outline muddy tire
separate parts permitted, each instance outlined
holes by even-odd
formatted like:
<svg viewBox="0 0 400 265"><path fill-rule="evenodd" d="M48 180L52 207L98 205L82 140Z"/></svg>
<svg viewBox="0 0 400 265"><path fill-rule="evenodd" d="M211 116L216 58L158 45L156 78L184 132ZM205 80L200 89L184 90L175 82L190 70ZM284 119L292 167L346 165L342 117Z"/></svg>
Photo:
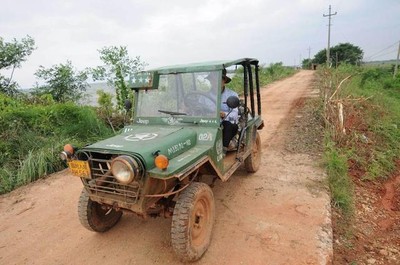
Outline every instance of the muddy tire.
<svg viewBox="0 0 400 265"><path fill-rule="evenodd" d="M205 252L210 244L211 238L215 215L215 210L214 197L211 189L207 184L203 183L194 182L179 195L174 211L172 219L171 234L171 238L172 246L175 252L182 261L194 261L199 259Z"/></svg>
<svg viewBox="0 0 400 265"><path fill-rule="evenodd" d="M103 209L101 205L96 202L91 200L88 194L85 189L83 189L80 196L78 206L78 211L79 219L82 225L86 228L91 231L98 232L104 232L110 229L117 224L120 219L122 215L122 211L117 211L113 209L109 210L107 209Z"/></svg>
<svg viewBox="0 0 400 265"><path fill-rule="evenodd" d="M259 169L261 162L261 140L260 136L258 132L256 132L256 137L255 142L252 143L252 150L250 155L246 158L245 163L245 167L248 173L255 173Z"/></svg>

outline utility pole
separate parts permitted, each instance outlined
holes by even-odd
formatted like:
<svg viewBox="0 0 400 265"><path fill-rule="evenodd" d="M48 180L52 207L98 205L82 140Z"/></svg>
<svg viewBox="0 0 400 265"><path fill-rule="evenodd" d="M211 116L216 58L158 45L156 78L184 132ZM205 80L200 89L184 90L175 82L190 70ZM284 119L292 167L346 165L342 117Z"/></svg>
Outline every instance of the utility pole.
<svg viewBox="0 0 400 265"><path fill-rule="evenodd" d="M311 48L310 46L307 50L308 50L308 58L310 61L310 56Z"/></svg>
<svg viewBox="0 0 400 265"><path fill-rule="evenodd" d="M327 57L327 61L326 61L328 68L330 65L330 35L331 21L331 17L337 14L337 12L336 11L333 15L331 12L331 5L329 5L329 14L327 15L323 14L323 17L328 17L329 21L328 28L328 43L326 55Z"/></svg>
<svg viewBox="0 0 400 265"><path fill-rule="evenodd" d="M400 52L400 42L399 40L399 44L397 56L396 63L394 71L393 78L395 78L397 74L399 62Z"/></svg>

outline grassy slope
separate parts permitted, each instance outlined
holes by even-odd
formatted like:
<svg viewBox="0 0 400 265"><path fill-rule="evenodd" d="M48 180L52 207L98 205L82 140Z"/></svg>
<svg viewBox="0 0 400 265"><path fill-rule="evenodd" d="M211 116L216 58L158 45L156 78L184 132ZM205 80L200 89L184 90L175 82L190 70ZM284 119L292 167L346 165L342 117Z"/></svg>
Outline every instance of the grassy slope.
<svg viewBox="0 0 400 265"><path fill-rule="evenodd" d="M373 180L387 177L394 170L396 161L400 156L400 100L400 76L393 80L390 68L360 68L344 66L336 70L324 70L323 83L328 84L330 79L335 89L339 85L340 81L351 74L349 79L343 83L333 100L328 106L326 116L331 126L327 130L325 159L327 166L334 203L347 213L352 213L352 197L353 192L350 176L366 180ZM344 105L344 110L346 135L338 131L337 105L340 101ZM328 93L333 94L333 89Z"/></svg>
<svg viewBox="0 0 400 265"><path fill-rule="evenodd" d="M33 181L41 177L61 169L65 166L58 156L63 145L67 142L74 144L85 144L106 136L111 134L110 130L97 118L95 110L89 107L80 107L73 104L57 104L53 102L49 104L31 104L28 102L11 99L0 95L0 194L7 192L19 186Z"/></svg>

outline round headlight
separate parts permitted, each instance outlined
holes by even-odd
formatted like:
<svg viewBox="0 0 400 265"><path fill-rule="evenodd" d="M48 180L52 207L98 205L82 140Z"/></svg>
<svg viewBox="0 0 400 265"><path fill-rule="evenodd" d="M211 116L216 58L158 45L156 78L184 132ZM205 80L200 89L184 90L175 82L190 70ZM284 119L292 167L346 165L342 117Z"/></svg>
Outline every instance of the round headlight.
<svg viewBox="0 0 400 265"><path fill-rule="evenodd" d="M138 169L138 165L136 161L131 157L123 155L116 158L112 161L111 166L111 170L113 175L117 180L119 183L124 184L128 184L132 182L137 174Z"/></svg>

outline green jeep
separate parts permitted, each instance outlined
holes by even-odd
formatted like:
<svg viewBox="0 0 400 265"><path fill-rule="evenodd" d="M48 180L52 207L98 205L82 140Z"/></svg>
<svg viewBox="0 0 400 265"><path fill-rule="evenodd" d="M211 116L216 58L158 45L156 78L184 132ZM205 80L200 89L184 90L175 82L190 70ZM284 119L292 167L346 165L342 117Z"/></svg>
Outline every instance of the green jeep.
<svg viewBox="0 0 400 265"><path fill-rule="evenodd" d="M259 69L258 60L249 58L230 61L220 61L163 67L133 75L130 80L131 87L135 92L134 116L132 124L125 127L119 135L78 149L66 144L60 158L67 161L70 171L81 179L84 187L80 196L78 207L80 221L85 228L97 232L104 232L113 227L120 219L123 211L130 211L143 218L161 216L172 217L171 237L172 247L182 261L195 261L202 256L210 244L215 214L215 205L213 193L210 187L217 178L225 182L243 163L248 172L257 172L261 158L261 144L258 130L263 129L263 121L261 117L261 102L258 73ZM222 133L220 113L222 103L238 111L238 132L231 142L231 149L225 153L222 142ZM230 96L226 102L221 101L221 82L223 73L231 72L238 68L243 78L243 91L239 92L240 98ZM211 75L218 77L213 79L207 78Z"/></svg>

